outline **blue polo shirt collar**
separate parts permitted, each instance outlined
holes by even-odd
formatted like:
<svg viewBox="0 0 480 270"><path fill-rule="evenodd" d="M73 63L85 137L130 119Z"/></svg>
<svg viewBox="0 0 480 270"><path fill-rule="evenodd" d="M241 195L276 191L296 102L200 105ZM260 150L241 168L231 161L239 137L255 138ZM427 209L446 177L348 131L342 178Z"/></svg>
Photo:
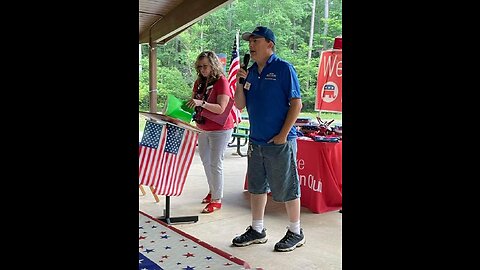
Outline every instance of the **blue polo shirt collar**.
<svg viewBox="0 0 480 270"><path fill-rule="evenodd" d="M267 62L269 65L272 61L277 59L278 58L275 54L274 52L269 58L267 61Z"/></svg>
<svg viewBox="0 0 480 270"><path fill-rule="evenodd" d="M267 65L271 64L270 63L278 58L274 52L269 58L267 61ZM252 65L252 69L253 68L256 70L258 70L258 64L256 62Z"/></svg>

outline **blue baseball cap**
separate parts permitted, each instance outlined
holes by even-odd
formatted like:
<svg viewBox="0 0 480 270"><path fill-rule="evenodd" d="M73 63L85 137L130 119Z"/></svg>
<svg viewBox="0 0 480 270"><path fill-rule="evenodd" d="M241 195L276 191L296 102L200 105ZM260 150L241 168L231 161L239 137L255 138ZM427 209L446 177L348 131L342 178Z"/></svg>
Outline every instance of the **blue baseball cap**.
<svg viewBox="0 0 480 270"><path fill-rule="evenodd" d="M252 36L260 36L270 40L275 44L275 36L271 29L268 28L263 26L257 26L254 30L253 32L246 32L242 34L242 39L246 41L249 41L249 38Z"/></svg>

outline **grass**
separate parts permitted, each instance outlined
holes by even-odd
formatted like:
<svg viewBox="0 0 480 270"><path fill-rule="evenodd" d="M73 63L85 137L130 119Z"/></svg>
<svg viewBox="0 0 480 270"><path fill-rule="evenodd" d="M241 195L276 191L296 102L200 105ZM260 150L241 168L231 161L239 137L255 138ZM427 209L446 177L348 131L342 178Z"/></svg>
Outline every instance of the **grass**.
<svg viewBox="0 0 480 270"><path fill-rule="evenodd" d="M317 116L319 116L322 121L327 122L333 120L334 120L332 124L329 126L332 126L336 124L342 124L342 115L341 113L321 112L310 112L308 113L300 113L300 116L305 117L310 117L314 119L316 119Z"/></svg>
<svg viewBox="0 0 480 270"><path fill-rule="evenodd" d="M323 112L308 112L304 113L300 113L300 116L305 117L311 117L315 119L317 115L318 116L323 120L321 121L328 121L333 119L335 120L334 123L341 123L342 121L342 115L341 113Z"/></svg>
<svg viewBox="0 0 480 270"><path fill-rule="evenodd" d="M342 115L341 113L321 112L322 113L316 112L303 112L298 116L303 117L310 117L315 120L317 115L318 116L323 120L321 121L329 121L333 119L334 119L333 125L334 124L341 124L342 122ZM144 117L140 116L139 117L139 131L143 131L146 122ZM241 126L249 126L249 122L247 121L243 121L238 125Z"/></svg>

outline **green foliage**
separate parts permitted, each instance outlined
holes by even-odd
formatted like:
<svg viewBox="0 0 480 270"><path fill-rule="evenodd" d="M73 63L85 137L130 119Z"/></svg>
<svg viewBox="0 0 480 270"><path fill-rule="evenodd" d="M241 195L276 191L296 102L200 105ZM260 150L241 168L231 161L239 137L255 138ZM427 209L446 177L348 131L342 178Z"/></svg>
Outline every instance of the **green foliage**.
<svg viewBox="0 0 480 270"><path fill-rule="evenodd" d="M163 108L167 95L168 94L172 94L178 98L182 100L188 100L191 96L191 86L186 82L184 77L180 71L176 68L164 67L158 67L157 72L157 108ZM149 111L149 92L148 69L144 68L143 69L140 76L139 89L139 108L142 110Z"/></svg>
<svg viewBox="0 0 480 270"><path fill-rule="evenodd" d="M303 105L303 111L313 111L316 97L316 80L319 62L320 52L325 49L332 49L334 38L342 35L342 0L329 0L329 15L327 21L324 17L325 10L324 5L326 0L317 0L315 11L315 24L312 53L312 59L307 61L310 30L311 10L312 0L236 0L205 17L165 44L157 46L158 96L159 108L163 107L164 99L167 93L173 93L180 99L189 98L196 75L193 65L196 58L201 51L208 50L227 54L227 72L231 59L231 52L237 30L241 33L251 31L258 25L264 25L270 27L277 37L275 51L278 56L292 63L297 71L300 82ZM148 109L148 45L143 45L142 50L142 57L143 71L140 76L139 94L139 105L141 109ZM248 44L240 39L239 53L241 57L249 51ZM328 31L325 37L324 30L328 23ZM327 41L326 48L322 48L324 40Z"/></svg>

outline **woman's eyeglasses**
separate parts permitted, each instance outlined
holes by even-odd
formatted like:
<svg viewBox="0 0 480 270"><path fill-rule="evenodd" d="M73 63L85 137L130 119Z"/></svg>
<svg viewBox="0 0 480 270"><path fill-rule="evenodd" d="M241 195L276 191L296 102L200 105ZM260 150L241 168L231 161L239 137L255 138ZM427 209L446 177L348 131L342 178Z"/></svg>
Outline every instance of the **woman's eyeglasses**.
<svg viewBox="0 0 480 270"><path fill-rule="evenodd" d="M198 64L197 69L203 69L201 68L205 69L211 65L199 65Z"/></svg>

